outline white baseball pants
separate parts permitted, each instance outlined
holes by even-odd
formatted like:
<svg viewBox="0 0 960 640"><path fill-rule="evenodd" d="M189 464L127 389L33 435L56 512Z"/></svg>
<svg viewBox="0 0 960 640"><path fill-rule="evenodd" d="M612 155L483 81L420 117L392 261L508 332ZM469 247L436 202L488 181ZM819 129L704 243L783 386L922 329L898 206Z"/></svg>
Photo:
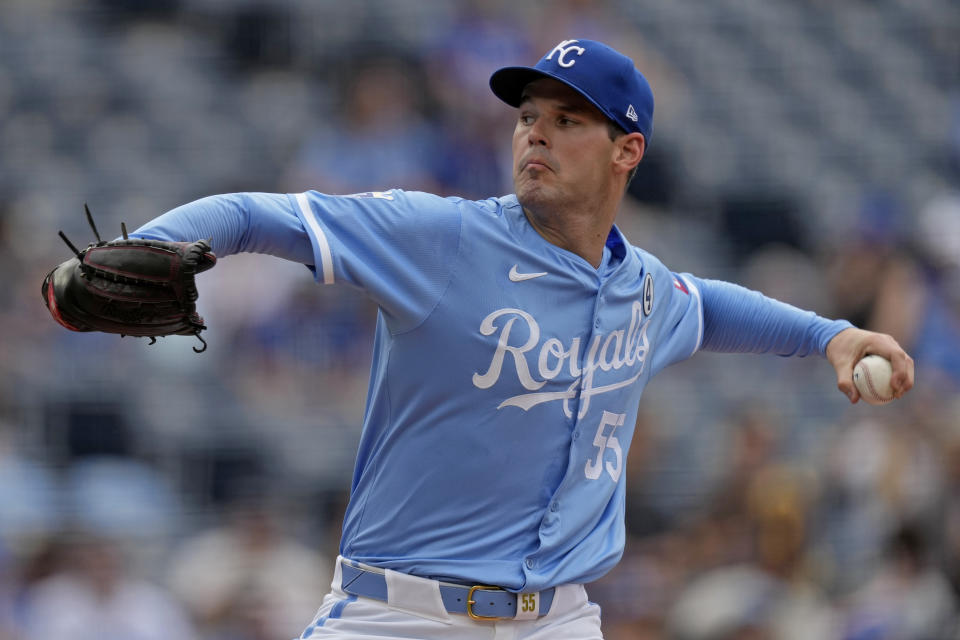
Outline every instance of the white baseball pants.
<svg viewBox="0 0 960 640"><path fill-rule="evenodd" d="M339 558L331 589L311 623L302 634L301 640L337 639L342 640L602 640L599 605L589 602L583 585L565 585L558 587L547 615L532 620L511 620L479 621L462 614L447 613L438 599L428 596L436 581L405 575L394 576L388 594L388 602L347 594L342 590Z"/></svg>

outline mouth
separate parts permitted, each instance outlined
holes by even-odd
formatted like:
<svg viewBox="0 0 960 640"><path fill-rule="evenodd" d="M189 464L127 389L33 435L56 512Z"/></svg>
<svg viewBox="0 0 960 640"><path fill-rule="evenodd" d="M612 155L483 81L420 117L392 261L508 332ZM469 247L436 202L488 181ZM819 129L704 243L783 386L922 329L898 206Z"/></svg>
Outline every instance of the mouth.
<svg viewBox="0 0 960 640"><path fill-rule="evenodd" d="M552 167L542 159L538 158L530 158L521 163L520 171L522 171L529 168L537 170L546 170L553 171Z"/></svg>

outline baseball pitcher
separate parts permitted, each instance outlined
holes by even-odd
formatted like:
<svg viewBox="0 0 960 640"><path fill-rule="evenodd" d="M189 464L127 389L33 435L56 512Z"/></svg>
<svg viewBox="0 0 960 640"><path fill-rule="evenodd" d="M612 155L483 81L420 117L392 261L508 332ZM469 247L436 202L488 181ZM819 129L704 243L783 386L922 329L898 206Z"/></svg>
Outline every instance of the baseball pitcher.
<svg viewBox="0 0 960 640"><path fill-rule="evenodd" d="M624 467L643 390L657 372L702 350L826 356L835 368L839 387L855 403L852 367L866 353L881 355L894 363L893 389L900 396L913 385L913 362L892 338L803 311L733 284L672 271L653 255L631 244L613 222L627 185L651 140L654 101L650 85L631 60L600 42L581 39L561 41L534 66L496 70L489 81L494 94L518 111L512 142L515 194L475 201L396 189L348 195L243 193L208 197L172 210L140 227L126 239L94 245L54 270L44 283L44 298L55 318L67 327L141 335L200 334L193 277L221 257L240 252L266 253L307 265L321 284L360 287L379 307L364 423L331 591L301 638L370 638L582 640L601 638L600 613L581 586L602 577L620 559L624 545ZM161 272L184 295L147 314L110 315L123 302L163 285ZM140 265L146 257L160 262L152 271Z"/></svg>

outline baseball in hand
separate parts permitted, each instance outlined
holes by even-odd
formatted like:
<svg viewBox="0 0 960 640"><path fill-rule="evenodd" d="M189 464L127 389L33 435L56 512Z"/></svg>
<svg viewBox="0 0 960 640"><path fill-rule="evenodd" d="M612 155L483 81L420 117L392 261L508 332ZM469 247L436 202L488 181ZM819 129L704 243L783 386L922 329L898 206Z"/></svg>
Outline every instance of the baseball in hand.
<svg viewBox="0 0 960 640"><path fill-rule="evenodd" d="M884 404L894 399L894 395L890 385L892 373L892 367L890 361L878 355L867 355L856 364L853 373L853 379L862 399L868 403L874 405Z"/></svg>

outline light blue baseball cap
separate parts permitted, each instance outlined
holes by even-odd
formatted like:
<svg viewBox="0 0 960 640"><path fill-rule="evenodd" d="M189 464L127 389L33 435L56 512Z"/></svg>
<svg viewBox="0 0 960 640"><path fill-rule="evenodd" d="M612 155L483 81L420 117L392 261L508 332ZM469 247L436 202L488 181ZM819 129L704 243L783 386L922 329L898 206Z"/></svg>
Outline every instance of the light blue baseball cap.
<svg viewBox="0 0 960 640"><path fill-rule="evenodd" d="M533 67L514 66L501 68L493 73L489 83L495 95L514 108L520 105L523 89L531 81L544 77L553 78L573 88L597 107L601 112L627 132L638 132L644 135L645 142L648 146L652 132L654 101L652 90L646 78L636 69L632 60L605 44L588 39L573 39L560 42Z"/></svg>

